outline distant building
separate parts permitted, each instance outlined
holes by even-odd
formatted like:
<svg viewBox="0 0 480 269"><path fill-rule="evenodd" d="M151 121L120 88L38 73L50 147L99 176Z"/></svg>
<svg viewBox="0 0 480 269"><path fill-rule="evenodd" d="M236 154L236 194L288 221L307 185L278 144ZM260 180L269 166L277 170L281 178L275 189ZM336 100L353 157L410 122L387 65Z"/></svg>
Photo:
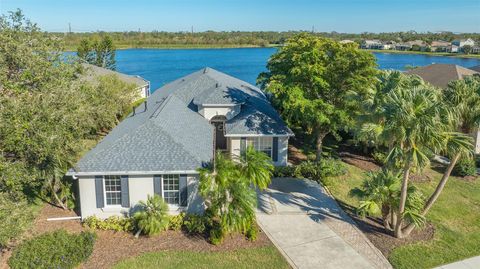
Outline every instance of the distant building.
<svg viewBox="0 0 480 269"><path fill-rule="evenodd" d="M385 50L390 50L395 49L396 43L395 41L385 41L387 42L382 42L383 48Z"/></svg>
<svg viewBox="0 0 480 269"><path fill-rule="evenodd" d="M395 49L398 50L403 51L407 51L411 49L412 47L412 45L408 43L402 42L404 43L398 43L395 45Z"/></svg>
<svg viewBox="0 0 480 269"><path fill-rule="evenodd" d="M448 50L451 50L451 46L452 46L450 42L444 41L432 41L431 45L430 46L432 51L435 52L451 52Z"/></svg>
<svg viewBox="0 0 480 269"><path fill-rule="evenodd" d="M467 45L473 47L475 44L474 40L473 40L470 38L466 39L459 39L452 41L452 45L455 45L459 47L460 48L462 48Z"/></svg>
<svg viewBox="0 0 480 269"><path fill-rule="evenodd" d="M346 39L344 40L339 41L339 43L343 44L354 43L355 43L355 42L351 40Z"/></svg>
<svg viewBox="0 0 480 269"><path fill-rule="evenodd" d="M473 54L480 54L480 46L473 46L471 52Z"/></svg>
<svg viewBox="0 0 480 269"><path fill-rule="evenodd" d="M383 43L379 40L364 40L363 42L362 40L361 47L363 49L383 49Z"/></svg>

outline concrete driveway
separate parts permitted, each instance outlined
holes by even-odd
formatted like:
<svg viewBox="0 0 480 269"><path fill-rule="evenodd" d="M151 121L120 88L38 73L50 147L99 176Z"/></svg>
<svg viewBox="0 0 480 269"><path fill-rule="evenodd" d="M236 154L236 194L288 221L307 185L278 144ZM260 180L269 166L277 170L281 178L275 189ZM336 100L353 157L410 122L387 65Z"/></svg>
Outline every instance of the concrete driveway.
<svg viewBox="0 0 480 269"><path fill-rule="evenodd" d="M310 180L288 179L273 179L270 187L262 193L258 193L259 205L257 212L258 223L267 235L294 268L339 268L344 269L353 268L357 269L366 268L392 268L385 258L356 227L353 222L339 207L335 200L318 184Z"/></svg>

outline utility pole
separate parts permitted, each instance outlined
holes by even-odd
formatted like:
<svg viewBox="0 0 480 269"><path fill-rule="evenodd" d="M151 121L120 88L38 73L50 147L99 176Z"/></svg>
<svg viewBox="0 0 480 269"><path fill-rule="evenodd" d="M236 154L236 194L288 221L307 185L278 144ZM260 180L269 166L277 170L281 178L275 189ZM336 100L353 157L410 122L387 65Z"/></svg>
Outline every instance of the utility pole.
<svg viewBox="0 0 480 269"><path fill-rule="evenodd" d="M193 34L194 33L193 26L191 26L191 33Z"/></svg>
<svg viewBox="0 0 480 269"><path fill-rule="evenodd" d="M69 29L68 33L71 34L72 30L71 32L71 24L69 21L68 25Z"/></svg>

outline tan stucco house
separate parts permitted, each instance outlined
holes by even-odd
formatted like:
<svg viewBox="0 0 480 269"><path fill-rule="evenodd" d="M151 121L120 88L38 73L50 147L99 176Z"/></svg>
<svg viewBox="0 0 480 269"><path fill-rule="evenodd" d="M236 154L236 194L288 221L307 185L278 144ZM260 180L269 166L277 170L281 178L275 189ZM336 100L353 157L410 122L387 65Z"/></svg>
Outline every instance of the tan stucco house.
<svg viewBox="0 0 480 269"><path fill-rule="evenodd" d="M186 211L193 212L203 212L203 202L197 193L198 179L198 169L211 161L215 151L223 151L239 157L249 144L270 156L275 166L283 166L287 164L288 139L293 134L269 102L265 94L258 88L245 82L210 68L205 68L186 76L178 79L158 89L117 126L94 148L86 154L68 173L77 185L79 197L79 206L82 219L94 215L101 218L117 215L129 214L140 200L146 200L148 195L158 194L164 198L172 212Z"/></svg>

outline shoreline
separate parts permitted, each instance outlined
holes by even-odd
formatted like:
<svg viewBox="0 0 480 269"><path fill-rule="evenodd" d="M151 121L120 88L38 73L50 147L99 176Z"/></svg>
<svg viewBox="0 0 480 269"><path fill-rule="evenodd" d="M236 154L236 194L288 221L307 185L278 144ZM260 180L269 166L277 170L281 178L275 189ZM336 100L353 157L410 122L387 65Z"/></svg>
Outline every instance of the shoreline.
<svg viewBox="0 0 480 269"><path fill-rule="evenodd" d="M166 44L164 45L141 46L119 45L117 46L116 50L141 49L158 49L171 50L192 49L190 50L199 49L229 49L252 48L278 48L282 46L277 44L271 44L266 46L250 45L246 44L242 45L214 45L206 44L202 45L198 44L194 45L184 45ZM480 54L467 54L469 55L458 53L432 52L410 51L385 50L367 49L360 49L362 50L374 53L393 54L404 54L421 55L425 55L435 57L450 57L454 58L475 59L480 59ZM70 52L75 52L77 49L69 45L65 51Z"/></svg>

